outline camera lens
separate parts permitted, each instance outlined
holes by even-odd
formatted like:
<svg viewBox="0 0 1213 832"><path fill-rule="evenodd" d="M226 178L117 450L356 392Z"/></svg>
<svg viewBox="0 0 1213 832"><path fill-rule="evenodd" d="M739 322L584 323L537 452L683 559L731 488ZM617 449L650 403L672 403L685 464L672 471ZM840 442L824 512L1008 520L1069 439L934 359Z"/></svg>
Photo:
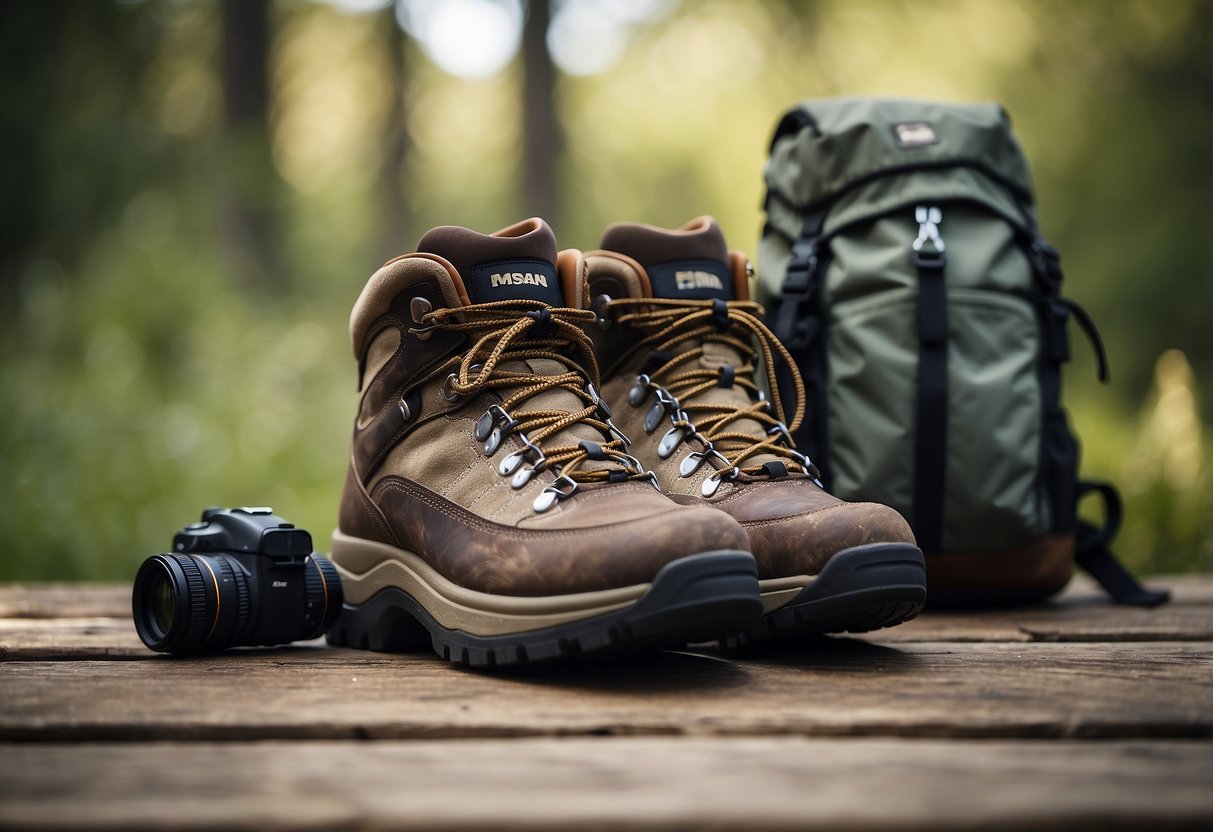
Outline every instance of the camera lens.
<svg viewBox="0 0 1213 832"><path fill-rule="evenodd" d="M164 572L157 572L152 575L148 589L148 595L150 599L152 621L157 632L166 633L171 629L175 614L175 600L171 581Z"/></svg>
<svg viewBox="0 0 1213 832"><path fill-rule="evenodd" d="M249 581L245 572L225 555L210 556L165 553L147 559L137 573L133 593L133 616L138 634L149 648L162 652L189 653L218 649L239 644L248 631L250 622Z"/></svg>
<svg viewBox="0 0 1213 832"><path fill-rule="evenodd" d="M247 569L237 557L220 554L191 554L165 553L148 558L137 572L132 595L133 616L137 632L145 644L153 650L181 654L221 650L229 647L278 644L317 637L329 629L342 608L343 596L340 578L333 564L325 558L314 556L288 567L274 567L268 576L260 571L268 566L258 556L239 555L249 562Z"/></svg>
<svg viewBox="0 0 1213 832"><path fill-rule="evenodd" d="M324 634L332 625L341 611L343 603L343 593L341 581L334 564L328 559L313 555L309 560L311 568L305 570L305 593L304 630L298 637L302 639L311 639Z"/></svg>

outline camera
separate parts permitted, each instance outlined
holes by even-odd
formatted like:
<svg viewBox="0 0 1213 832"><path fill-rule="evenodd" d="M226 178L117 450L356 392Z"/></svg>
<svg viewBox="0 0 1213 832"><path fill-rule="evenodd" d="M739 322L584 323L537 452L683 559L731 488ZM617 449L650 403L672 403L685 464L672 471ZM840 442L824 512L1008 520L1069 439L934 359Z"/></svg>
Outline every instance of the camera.
<svg viewBox="0 0 1213 832"><path fill-rule="evenodd" d="M134 584L132 602L134 622L140 638L152 650L177 654L211 652L237 646L269 646L318 637L332 625L344 603L340 579L332 562L313 553L311 534L274 514L271 508L205 509L200 522L190 524L174 536L172 551L149 557L139 569Z"/></svg>

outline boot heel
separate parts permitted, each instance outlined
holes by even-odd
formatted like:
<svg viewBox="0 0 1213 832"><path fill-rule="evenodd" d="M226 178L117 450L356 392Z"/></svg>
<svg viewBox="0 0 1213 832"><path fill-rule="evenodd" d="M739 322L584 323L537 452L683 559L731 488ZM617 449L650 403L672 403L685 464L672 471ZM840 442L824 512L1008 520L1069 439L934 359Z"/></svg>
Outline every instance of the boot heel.
<svg viewBox="0 0 1213 832"><path fill-rule="evenodd" d="M430 634L416 619L405 610L389 602L381 596L377 596L358 606L345 605L335 624L325 637L330 645L383 652L404 652L419 649L430 649L432 640Z"/></svg>

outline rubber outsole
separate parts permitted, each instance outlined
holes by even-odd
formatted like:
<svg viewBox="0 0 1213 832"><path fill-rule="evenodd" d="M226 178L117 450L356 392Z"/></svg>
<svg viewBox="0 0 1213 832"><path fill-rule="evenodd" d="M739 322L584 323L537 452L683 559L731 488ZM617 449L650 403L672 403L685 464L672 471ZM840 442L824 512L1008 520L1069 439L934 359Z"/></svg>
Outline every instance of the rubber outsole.
<svg viewBox="0 0 1213 832"><path fill-rule="evenodd" d="M927 592L925 561L920 549L908 544L886 543L856 547L839 552L831 558L816 579L784 606L768 614L758 623L734 635L720 640L721 645L732 649L755 641L778 637L803 637L845 632L860 633L897 625L918 616L925 604Z"/></svg>
<svg viewBox="0 0 1213 832"><path fill-rule="evenodd" d="M452 662L478 668L504 667L549 662L588 654L680 646L688 642L714 640L750 627L761 618L762 607L755 563L751 555L733 550L690 555L663 566L644 595L625 609L551 627L497 636L480 636L443 627L409 594L393 586L382 590L358 606L347 604L326 637L329 644L385 652L410 651L429 644L438 655Z"/></svg>

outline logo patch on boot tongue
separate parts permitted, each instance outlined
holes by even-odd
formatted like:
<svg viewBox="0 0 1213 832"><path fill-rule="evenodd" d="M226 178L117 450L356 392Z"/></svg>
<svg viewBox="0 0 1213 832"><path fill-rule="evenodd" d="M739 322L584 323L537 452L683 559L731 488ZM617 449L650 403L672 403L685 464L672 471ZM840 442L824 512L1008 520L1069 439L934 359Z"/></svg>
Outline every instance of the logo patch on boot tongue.
<svg viewBox="0 0 1213 832"><path fill-rule="evenodd" d="M648 270L654 296L664 298L713 299L734 300L732 278L724 263L711 260L686 260L651 265Z"/></svg>
<svg viewBox="0 0 1213 832"><path fill-rule="evenodd" d="M556 306L564 306L560 285L554 265L542 259L508 259L485 262L472 268L464 283L472 303L483 303L492 301L525 299L541 301Z"/></svg>

